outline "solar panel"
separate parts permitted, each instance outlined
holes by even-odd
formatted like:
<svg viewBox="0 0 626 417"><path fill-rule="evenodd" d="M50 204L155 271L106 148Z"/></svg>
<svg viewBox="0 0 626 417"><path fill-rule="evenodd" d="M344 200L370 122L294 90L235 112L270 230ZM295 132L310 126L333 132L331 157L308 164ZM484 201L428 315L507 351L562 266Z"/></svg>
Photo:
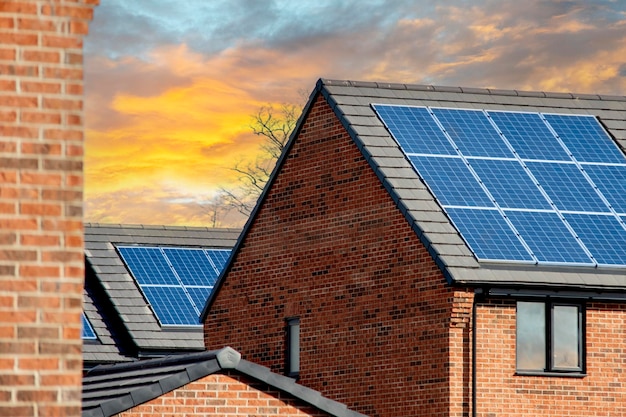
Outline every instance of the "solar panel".
<svg viewBox="0 0 626 417"><path fill-rule="evenodd" d="M167 258L176 272L183 285L213 286L218 276L218 272L211 263L202 249L163 248L163 250Z"/></svg>
<svg viewBox="0 0 626 417"><path fill-rule="evenodd" d="M574 263L594 265L593 261L576 239L574 234L568 229L566 225L555 212L508 211L506 211L507 216L523 238L539 262L562 263Z"/></svg>
<svg viewBox="0 0 626 417"><path fill-rule="evenodd" d="M180 326L199 325L199 316L214 285L230 254L230 250L172 247L118 246L118 250L123 260L152 308L160 323L169 326Z"/></svg>
<svg viewBox="0 0 626 417"><path fill-rule="evenodd" d="M616 217L611 215L589 214L564 214L565 218L584 242L591 252L596 260L598 264L611 265L622 265L626 264L626 230Z"/></svg>
<svg viewBox="0 0 626 417"><path fill-rule="evenodd" d="M82 339L85 340L95 340L98 338L97 337L94 330L86 316L85 313L82 313Z"/></svg>
<svg viewBox="0 0 626 417"><path fill-rule="evenodd" d="M132 273L134 277L140 285L148 284L152 285L178 285L178 280L170 266L159 248L151 247L118 247L119 252L127 265L132 265Z"/></svg>
<svg viewBox="0 0 626 417"><path fill-rule="evenodd" d="M626 266L626 158L595 117L587 115L561 115L524 112L414 107L374 104L373 108L475 255L481 261L531 262L545 264L606 265Z"/></svg>
<svg viewBox="0 0 626 417"><path fill-rule="evenodd" d="M626 165L607 166L597 165L584 165L583 168L602 194L608 201L617 213L626 213Z"/></svg>
<svg viewBox="0 0 626 417"><path fill-rule="evenodd" d="M414 107L386 106L382 105L375 108L384 120L389 124L389 128L394 131L395 138L401 145L406 153L416 153L444 155L456 155L456 151L445 135L441 130L426 108Z"/></svg>
<svg viewBox="0 0 626 417"><path fill-rule="evenodd" d="M444 205L475 206L493 206L489 197L477 181L476 181L468 167L462 159L458 158L431 156L418 156L410 155L409 159L417 169L427 184Z"/></svg>
<svg viewBox="0 0 626 417"><path fill-rule="evenodd" d="M198 320L199 314L191 303L187 294L182 287L170 286L143 286L142 289L154 310L162 325L198 325Z"/></svg>
<svg viewBox="0 0 626 417"><path fill-rule="evenodd" d="M549 124L555 131L576 160L580 162L592 162L615 163L622 164L626 163L626 157L612 141L607 133L593 116L571 115L564 115L546 114L545 118Z"/></svg>
<svg viewBox="0 0 626 417"><path fill-rule="evenodd" d="M542 193L528 173L517 160L490 160L479 159L475 160L471 160L470 164L486 187L501 207L510 208L550 209L551 207L547 199Z"/></svg>
<svg viewBox="0 0 626 417"><path fill-rule="evenodd" d="M461 152L467 156L480 156L510 158L514 157L512 152L498 132L480 110L473 110L445 109L433 108L432 112L447 133Z"/></svg>
<svg viewBox="0 0 626 417"><path fill-rule="evenodd" d="M228 260L230 256L231 252L230 250L205 250L205 252L211 261L218 272L219 273L224 269Z"/></svg>
<svg viewBox="0 0 626 417"><path fill-rule="evenodd" d="M583 175L579 168L573 164L541 162L543 163L528 162L528 166L533 175L537 178L540 184L560 210L602 212L608 212L609 208L600 197Z"/></svg>
<svg viewBox="0 0 626 417"><path fill-rule="evenodd" d="M448 208L447 211L451 219L457 228L462 231L463 236L478 258L486 260L510 260L530 262L535 261L516 233L497 210L492 210L461 208Z"/></svg>
<svg viewBox="0 0 626 417"><path fill-rule="evenodd" d="M519 156L523 159L550 160L569 161L570 157L537 113L521 113L497 111L488 111L487 113L495 123Z"/></svg>

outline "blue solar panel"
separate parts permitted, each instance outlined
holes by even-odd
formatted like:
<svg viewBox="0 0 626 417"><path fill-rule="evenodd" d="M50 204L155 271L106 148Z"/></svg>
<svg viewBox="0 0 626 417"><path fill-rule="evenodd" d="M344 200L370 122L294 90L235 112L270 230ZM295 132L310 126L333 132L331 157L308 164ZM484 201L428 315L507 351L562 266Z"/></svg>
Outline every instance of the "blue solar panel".
<svg viewBox="0 0 626 417"><path fill-rule="evenodd" d="M142 289L162 325L199 325L199 313L192 305L188 296L182 287L172 286L143 286Z"/></svg>
<svg viewBox="0 0 626 417"><path fill-rule="evenodd" d="M576 160L580 162L596 162L626 164L626 159L623 154L613 142L595 117L590 116L572 115L560 115L546 114L545 118L571 152Z"/></svg>
<svg viewBox="0 0 626 417"><path fill-rule="evenodd" d="M213 266L202 249L163 248L164 252L171 263L183 285L214 286L218 273Z"/></svg>
<svg viewBox="0 0 626 417"><path fill-rule="evenodd" d="M461 153L467 156L480 156L510 158L514 156L501 136L489 121L485 114L480 110L440 109L435 108L431 110L459 149Z"/></svg>
<svg viewBox="0 0 626 417"><path fill-rule="evenodd" d="M489 206L493 207L491 200L475 179L463 160L459 158L428 156L411 156L408 157L434 194L443 205L468 206Z"/></svg>
<svg viewBox="0 0 626 417"><path fill-rule="evenodd" d="M487 111L374 105L378 114L470 247L480 260L499 260L550 263L626 265L626 236L624 222L618 222L615 212L626 219L626 157L594 117L583 115L562 115L500 111ZM502 215L504 211L509 223Z"/></svg>
<svg viewBox="0 0 626 417"><path fill-rule="evenodd" d="M187 290L192 300L199 311L202 311L211 292L214 287L187 287Z"/></svg>
<svg viewBox="0 0 626 417"><path fill-rule="evenodd" d="M558 263L576 263L594 265L593 261L589 257L570 231L565 225L555 212L548 212L506 211L507 216L528 245L539 262Z"/></svg>
<svg viewBox="0 0 626 417"><path fill-rule="evenodd" d="M446 155L457 155L456 151L431 116L429 112L426 108L414 107L406 107L379 105L374 105L375 109L406 153L416 153Z"/></svg>
<svg viewBox="0 0 626 417"><path fill-rule="evenodd" d="M219 274L225 267L228 260L230 256L231 252L230 250L205 250L205 252L209 258L210 258Z"/></svg>
<svg viewBox="0 0 626 417"><path fill-rule="evenodd" d="M118 247L118 250L124 261L131 269L133 275L140 285L145 284L178 285L178 280L163 255L159 248L149 247Z"/></svg>
<svg viewBox="0 0 626 417"><path fill-rule="evenodd" d="M584 165L583 168L603 195L609 202L616 212L621 213L626 213L626 165Z"/></svg>
<svg viewBox="0 0 626 417"><path fill-rule="evenodd" d="M462 231L462 235L474 252L477 258L483 260L511 260L533 262L533 259L513 230L497 210L449 208L446 211L457 228Z"/></svg>
<svg viewBox="0 0 626 417"><path fill-rule="evenodd" d="M528 162L527 164L530 170L537 179L539 183L560 210L602 212L608 212L609 208L591 186L577 166L573 164L557 163L543 163Z"/></svg>
<svg viewBox="0 0 626 417"><path fill-rule="evenodd" d="M522 159L550 160L567 161L572 160L537 113L525 113L499 112L489 111L488 113L493 120Z"/></svg>
<svg viewBox="0 0 626 417"><path fill-rule="evenodd" d="M97 337L94 330L89 321L84 313L82 315L82 339L87 340L95 340L98 338Z"/></svg>
<svg viewBox="0 0 626 417"><path fill-rule="evenodd" d="M626 230L619 222L616 217L609 215L585 214L564 214L565 218L575 231L587 247L599 264L614 265L626 265Z"/></svg>
<svg viewBox="0 0 626 417"><path fill-rule="evenodd" d="M198 248L153 247L127 246L119 246L118 251L152 307L158 319L162 325L198 325L199 315L214 285L230 254L230 250L213 250Z"/></svg>
<svg viewBox="0 0 626 417"><path fill-rule="evenodd" d="M501 207L512 208L545 209L550 209L551 207L548 201L540 191L527 172L517 160L495 160L471 159L470 164L486 187Z"/></svg>

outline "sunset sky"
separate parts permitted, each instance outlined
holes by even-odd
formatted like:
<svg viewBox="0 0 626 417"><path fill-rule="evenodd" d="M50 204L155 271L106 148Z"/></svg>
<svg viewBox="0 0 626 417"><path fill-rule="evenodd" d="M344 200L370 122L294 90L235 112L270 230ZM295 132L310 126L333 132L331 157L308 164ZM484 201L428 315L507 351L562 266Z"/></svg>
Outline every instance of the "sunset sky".
<svg viewBox="0 0 626 417"><path fill-rule="evenodd" d="M213 224L206 205L224 188L233 188L237 177L229 168L237 162L255 158L260 140L250 132L251 118L265 104L300 103L312 90L318 78L362 80L456 86L626 95L626 0L509 0L438 1L404 0L101 0L85 43L85 87L86 93L85 220L91 222L208 226ZM217 219L219 226L239 226L245 220L232 212Z"/></svg>

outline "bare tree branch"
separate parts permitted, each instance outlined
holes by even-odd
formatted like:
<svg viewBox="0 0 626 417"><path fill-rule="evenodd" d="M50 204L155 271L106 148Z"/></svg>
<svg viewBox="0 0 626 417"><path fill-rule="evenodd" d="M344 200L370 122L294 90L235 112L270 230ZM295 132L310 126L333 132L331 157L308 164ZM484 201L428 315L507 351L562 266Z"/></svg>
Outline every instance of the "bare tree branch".
<svg viewBox="0 0 626 417"><path fill-rule="evenodd" d="M235 209L246 217L250 215L270 176L272 171L286 144L297 122L297 117L303 107L293 104L284 104L277 108L272 105L263 106L252 117L252 122L250 127L253 133L261 137L262 141L259 147L259 153L254 161L245 163L238 160L230 170L238 174L237 184L231 189L220 188L221 198L220 203L231 209ZM217 223L214 217L213 224Z"/></svg>

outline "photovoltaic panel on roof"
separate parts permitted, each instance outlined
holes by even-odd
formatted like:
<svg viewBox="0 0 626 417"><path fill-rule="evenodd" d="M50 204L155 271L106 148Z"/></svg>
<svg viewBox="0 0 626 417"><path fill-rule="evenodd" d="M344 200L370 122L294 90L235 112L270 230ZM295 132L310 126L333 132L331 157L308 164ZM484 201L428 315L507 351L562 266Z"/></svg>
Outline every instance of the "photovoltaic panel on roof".
<svg viewBox="0 0 626 417"><path fill-rule="evenodd" d="M610 205L616 212L626 214L626 165L611 166L593 165L584 165L583 168L602 194L608 201Z"/></svg>
<svg viewBox="0 0 626 417"><path fill-rule="evenodd" d="M225 267L231 252L226 250L216 250L206 249L205 252L209 258L213 263L218 272L221 272Z"/></svg>
<svg viewBox="0 0 626 417"><path fill-rule="evenodd" d="M189 295L197 308L201 311L204 307L208 298L213 288L214 287L187 287L187 292L188 290Z"/></svg>
<svg viewBox="0 0 626 417"><path fill-rule="evenodd" d="M616 145L611 139L594 117L586 116L546 114L544 117L555 131L564 144L572 153L574 158L580 162L589 162L612 163L622 164L626 163L626 158Z"/></svg>
<svg viewBox="0 0 626 417"><path fill-rule="evenodd" d="M118 251L162 325L180 326L199 325L199 315L214 285L230 254L230 250L178 247L162 247L118 246Z"/></svg>
<svg viewBox="0 0 626 417"><path fill-rule="evenodd" d="M162 325L199 325L198 320L199 314L190 302L189 297L182 287L176 286L144 286L142 289L155 311Z"/></svg>
<svg viewBox="0 0 626 417"><path fill-rule="evenodd" d="M218 272L213 266L202 249L163 248L164 252L181 281L183 285L190 285L213 286L217 280Z"/></svg>
<svg viewBox="0 0 626 417"><path fill-rule="evenodd" d="M166 285L174 285L178 284L178 280L169 264L159 248L149 247L118 247L119 252L122 256L127 265L132 265L132 273L135 279L141 284Z"/></svg>
<svg viewBox="0 0 626 417"><path fill-rule="evenodd" d="M527 164L530 171L537 179L559 210L578 211L603 212L608 212L609 208L594 189L584 176L582 172L576 165L572 164L541 162L528 162Z"/></svg>
<svg viewBox="0 0 626 417"><path fill-rule="evenodd" d="M479 206L493 206L489 197L481 186L474 178L466 163L461 158L455 158L435 156L414 156L412 155L408 157L429 186L444 205Z"/></svg>
<svg viewBox="0 0 626 417"><path fill-rule="evenodd" d="M411 153L418 153L444 155L456 155L455 149L425 108L414 107L384 106L377 109L385 120L388 120L392 127L398 140L402 140L405 151Z"/></svg>
<svg viewBox="0 0 626 417"><path fill-rule="evenodd" d="M567 213L563 215L589 249L599 264L614 265L623 265L626 258L626 230L613 215L587 214L569 214Z"/></svg>
<svg viewBox="0 0 626 417"><path fill-rule="evenodd" d="M547 209L551 208L550 204L547 199L541 192L529 174L517 160L491 160L478 159L474 160L470 160L470 164L484 184L493 196L499 203L501 207L510 208Z"/></svg>
<svg viewBox="0 0 626 417"><path fill-rule="evenodd" d="M462 153L467 156L481 156L492 157L513 158L514 156L512 152L507 145L501 138L498 132L480 110L473 110L445 109L433 108L432 110L434 115ZM436 153L425 150L424 153Z"/></svg>
<svg viewBox="0 0 626 417"><path fill-rule="evenodd" d="M83 340L95 340L98 338L97 337L94 330L89 321L84 313L82 315L82 333L81 335Z"/></svg>
<svg viewBox="0 0 626 417"><path fill-rule="evenodd" d="M456 227L460 230L474 252L479 259L503 259L527 262L535 262L533 258L518 237L516 232L500 213L496 209L488 210L472 208L449 208L447 211Z"/></svg>
<svg viewBox="0 0 626 417"><path fill-rule="evenodd" d="M626 157L595 118L587 115L561 115L520 112L465 109L445 109L374 104L374 109L478 259L484 261L529 262L544 264L626 266ZM432 132L432 138L425 138L433 128L438 125L440 132ZM405 125L424 122L427 128ZM419 118L410 118L409 114L420 114ZM430 115L432 122L427 120L426 114Z"/></svg>
<svg viewBox="0 0 626 417"><path fill-rule="evenodd" d="M506 211L506 215L528 245L532 253L540 262L563 263L576 263L593 265L593 262L581 246L573 234L555 212L508 211Z"/></svg>
<svg viewBox="0 0 626 417"><path fill-rule="evenodd" d="M526 159L569 161L570 157L537 113L521 113L494 111L487 111L488 114L521 158Z"/></svg>

